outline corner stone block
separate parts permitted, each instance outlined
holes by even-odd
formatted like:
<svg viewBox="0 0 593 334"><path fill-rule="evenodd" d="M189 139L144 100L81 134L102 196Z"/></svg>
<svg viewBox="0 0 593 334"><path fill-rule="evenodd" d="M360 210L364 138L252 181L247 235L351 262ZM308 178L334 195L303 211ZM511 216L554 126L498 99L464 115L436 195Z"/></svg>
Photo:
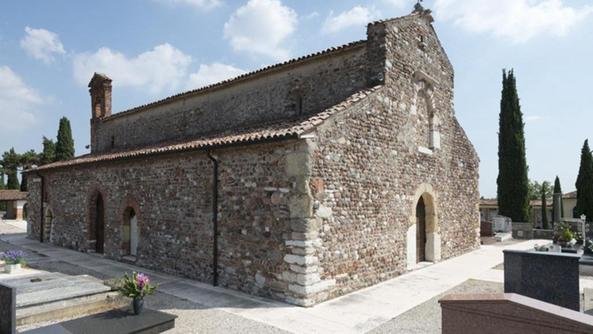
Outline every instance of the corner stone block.
<svg viewBox="0 0 593 334"><path fill-rule="evenodd" d="M293 272L305 274L306 273L311 273L318 272L319 270L318 266L312 265L314 266L301 266L293 264L292 265L291 263L290 268Z"/></svg>
<svg viewBox="0 0 593 334"><path fill-rule="evenodd" d="M295 176L309 175L310 171L310 163L308 154L304 152L297 152L299 153L294 153L286 155L286 173L288 177Z"/></svg>
<svg viewBox="0 0 593 334"><path fill-rule="evenodd" d="M296 284L289 284L289 290L299 295L305 296L315 294L329 289L335 285L335 280L331 280L321 281L312 285L308 285L304 286Z"/></svg>
<svg viewBox="0 0 593 334"><path fill-rule="evenodd" d="M290 218L303 218L310 217L312 209L311 200L309 196L305 195L296 195L291 197L289 203Z"/></svg>
<svg viewBox="0 0 593 334"><path fill-rule="evenodd" d="M309 233L313 233L318 232L321 225L319 221L317 219L301 218L291 219L291 227L292 231L296 232Z"/></svg>
<svg viewBox="0 0 593 334"><path fill-rule="evenodd" d="M306 256L290 254L286 254L284 258L284 261L289 264L306 265L317 265L319 261L317 257L315 256Z"/></svg>

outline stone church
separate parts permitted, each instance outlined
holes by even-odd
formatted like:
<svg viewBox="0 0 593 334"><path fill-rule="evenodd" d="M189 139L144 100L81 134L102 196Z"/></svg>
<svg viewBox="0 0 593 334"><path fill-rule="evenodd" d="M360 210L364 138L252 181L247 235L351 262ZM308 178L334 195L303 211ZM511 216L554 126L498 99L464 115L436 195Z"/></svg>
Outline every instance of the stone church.
<svg viewBox="0 0 593 334"><path fill-rule="evenodd" d="M307 306L398 276L427 262L437 262L479 248L478 172L479 162L475 149L457 120L453 108L453 68L435 33L430 12L419 8L410 15L368 24L367 39L270 66L242 76L113 114L111 108L112 81L107 75L95 74L89 84L91 99L91 153L28 170L30 238L81 251L102 253L105 257L257 295Z"/></svg>

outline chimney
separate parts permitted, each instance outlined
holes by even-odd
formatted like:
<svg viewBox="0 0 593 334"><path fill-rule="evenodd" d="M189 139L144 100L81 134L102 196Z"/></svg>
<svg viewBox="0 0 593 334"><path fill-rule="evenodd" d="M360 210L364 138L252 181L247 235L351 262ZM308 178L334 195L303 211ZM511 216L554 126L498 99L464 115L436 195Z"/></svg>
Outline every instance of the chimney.
<svg viewBox="0 0 593 334"><path fill-rule="evenodd" d="M104 74L95 73L90 81L88 86L91 97L92 109L92 120L101 119L110 116L112 111L111 108L112 80Z"/></svg>

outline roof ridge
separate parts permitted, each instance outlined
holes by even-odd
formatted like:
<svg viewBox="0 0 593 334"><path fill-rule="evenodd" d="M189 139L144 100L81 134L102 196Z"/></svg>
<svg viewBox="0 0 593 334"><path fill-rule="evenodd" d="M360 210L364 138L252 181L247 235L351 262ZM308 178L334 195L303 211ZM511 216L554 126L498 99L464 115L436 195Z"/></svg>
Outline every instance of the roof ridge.
<svg viewBox="0 0 593 334"><path fill-rule="evenodd" d="M310 132L331 116L346 109L376 91L383 86L374 86L354 93L341 102L318 113L295 119L288 119L272 121L255 126L243 128L205 135L201 137L182 141L162 143L147 147L130 149L123 151L100 154L95 155L87 154L68 160L51 163L24 171L29 172L104 161L109 161L168 152L178 152L202 149L208 147L223 146L286 138L297 138L301 135Z"/></svg>
<svg viewBox="0 0 593 334"><path fill-rule="evenodd" d="M244 80L248 80L257 75L260 75L270 71L279 69L283 67L314 59L318 57L326 56L336 52L346 51L366 44L367 40L360 40L338 46L332 47L282 62L270 65L242 74L238 76L191 90L179 93L151 102L138 106L115 113L110 116L103 119L104 122L134 113L143 111L147 109L174 101L178 99L196 95L230 85Z"/></svg>

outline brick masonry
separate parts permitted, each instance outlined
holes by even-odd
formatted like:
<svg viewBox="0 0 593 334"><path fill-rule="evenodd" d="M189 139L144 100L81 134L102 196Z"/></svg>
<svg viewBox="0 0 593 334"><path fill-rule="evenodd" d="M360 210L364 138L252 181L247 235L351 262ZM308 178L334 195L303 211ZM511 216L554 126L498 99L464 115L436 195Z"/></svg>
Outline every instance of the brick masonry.
<svg viewBox="0 0 593 334"><path fill-rule="evenodd" d="M359 289L401 274L415 265L416 206L421 196L426 204L426 259L436 262L479 247L478 178L479 158L453 113L453 70L430 24L432 19L427 12L417 12L406 17L369 24L367 41L316 57L281 66L206 92L198 92L139 110L95 118L93 154L110 151L111 136L116 136L114 149L123 149L181 139L193 139L207 133L229 133L232 129L297 117L298 96L303 97L303 114L315 114L362 89L380 85L375 90L344 107L309 132L296 138L172 153L164 153L30 171L29 214L32 225L30 237L48 241L61 246L87 251L95 249L92 228L97 194L102 194L105 210L105 257L130 261L125 248L130 243L122 238L126 208L135 208L139 225L138 265L209 282L213 281L214 245L213 223L214 165L211 156L219 161L218 188L218 271L220 285L258 295L307 306Z"/></svg>

